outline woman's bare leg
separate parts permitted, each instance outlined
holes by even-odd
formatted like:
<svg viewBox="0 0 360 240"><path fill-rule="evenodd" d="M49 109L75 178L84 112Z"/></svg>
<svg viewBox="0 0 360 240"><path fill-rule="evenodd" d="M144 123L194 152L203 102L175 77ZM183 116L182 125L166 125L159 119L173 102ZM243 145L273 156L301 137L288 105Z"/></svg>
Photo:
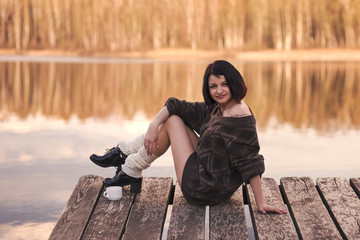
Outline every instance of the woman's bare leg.
<svg viewBox="0 0 360 240"><path fill-rule="evenodd" d="M125 173L133 177L137 177L137 175L141 175L141 170L143 170L146 165L150 165L153 160L165 153L171 144L172 153L174 161L175 170L179 184L181 184L184 167L188 158L195 150L197 145L198 139L197 135L190 128L186 126L181 118L175 115L173 115L167 119L164 123L159 126L158 147L153 150L153 155L147 155L147 157L141 154L137 153L128 156L122 168ZM146 151L143 146L139 151Z"/></svg>
<svg viewBox="0 0 360 240"><path fill-rule="evenodd" d="M153 154L158 155L156 156L160 156L162 155L166 152L170 145L170 141L166 128L164 124L161 124L159 127L159 139L158 144L159 142L159 148L155 148L153 152Z"/></svg>
<svg viewBox="0 0 360 240"><path fill-rule="evenodd" d="M166 152L170 145L170 141L169 136L167 132L168 131L165 126L164 124L161 124L159 128L159 148L155 149L154 152L155 155L160 156L164 154ZM178 122L183 125L184 125L190 140L191 145L193 149L194 152L195 150L197 145L198 139L197 135L195 134L193 130L192 130L183 123L181 119L179 120L182 122ZM174 124L177 125L177 123ZM176 141L176 140L177 139L173 140Z"/></svg>
<svg viewBox="0 0 360 240"><path fill-rule="evenodd" d="M171 145L172 152L174 163L176 173L179 184L181 184L182 180L183 171L187 160L191 154L195 151L198 139L196 135L191 129L186 126L180 117L174 115L169 117L162 126L162 130L160 130L159 143L159 150L161 150L164 145L162 144L167 142L164 133L165 131L168 141ZM157 155L157 152L154 153Z"/></svg>

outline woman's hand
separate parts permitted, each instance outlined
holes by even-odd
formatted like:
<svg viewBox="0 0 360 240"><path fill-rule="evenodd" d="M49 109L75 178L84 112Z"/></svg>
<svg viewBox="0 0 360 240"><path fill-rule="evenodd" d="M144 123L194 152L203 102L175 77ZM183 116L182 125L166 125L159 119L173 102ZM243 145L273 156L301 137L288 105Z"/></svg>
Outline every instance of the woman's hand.
<svg viewBox="0 0 360 240"><path fill-rule="evenodd" d="M169 116L169 112L166 106L159 111L159 112L154 119L149 125L148 129L145 135L144 144L144 146L149 156L153 154L155 149L159 149L159 127Z"/></svg>
<svg viewBox="0 0 360 240"><path fill-rule="evenodd" d="M271 206L265 203L265 201L263 195L261 180L259 175L250 179L250 184L254 194L258 211L264 214L265 214L268 212L272 212L276 213L283 214L287 213L286 209L280 209L276 207Z"/></svg>
<svg viewBox="0 0 360 240"><path fill-rule="evenodd" d="M267 212L271 212L281 214L286 214L287 212L287 210L285 209L280 209L276 207L271 206L267 204L264 202L257 204L257 211L262 212L260 213L266 214Z"/></svg>
<svg viewBox="0 0 360 240"><path fill-rule="evenodd" d="M159 144L158 142L159 138L159 134L158 129L159 125L153 122L149 124L149 126L147 131L145 135L144 142L144 146L149 156L152 155L156 147L157 149L159 148Z"/></svg>

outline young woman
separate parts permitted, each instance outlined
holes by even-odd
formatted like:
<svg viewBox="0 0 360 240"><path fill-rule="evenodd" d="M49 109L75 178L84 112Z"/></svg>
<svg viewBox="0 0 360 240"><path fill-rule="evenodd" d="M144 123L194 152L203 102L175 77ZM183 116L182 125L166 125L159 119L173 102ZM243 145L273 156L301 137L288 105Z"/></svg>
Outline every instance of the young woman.
<svg viewBox="0 0 360 240"><path fill-rule="evenodd" d="M146 169L157 158L166 152L169 146L171 146L175 169L178 181L185 199L191 204L202 205L215 205L230 198L235 191L244 183L250 183L254 193L258 211L264 213L269 212L286 213L286 210L278 209L265 203L262 192L261 177L265 169L263 156L259 154L259 146L254 115L243 100L247 91L243 78L237 69L227 61L219 60L208 65L203 78L203 90L204 102L191 102L181 101L175 98L169 98L165 105L150 124L146 133L129 142L120 142L117 147L112 148L104 156L91 155L90 159L96 164L102 167L116 166L118 170L115 176L104 180L105 184L109 186L120 186L131 185L131 190L137 192L141 191L142 170Z"/></svg>

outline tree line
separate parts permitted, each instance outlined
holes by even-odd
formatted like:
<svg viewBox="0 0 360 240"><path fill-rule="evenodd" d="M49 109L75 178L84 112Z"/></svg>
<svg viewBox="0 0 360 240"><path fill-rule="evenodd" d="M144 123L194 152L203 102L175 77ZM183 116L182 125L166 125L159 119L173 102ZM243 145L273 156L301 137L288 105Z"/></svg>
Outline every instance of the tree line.
<svg viewBox="0 0 360 240"><path fill-rule="evenodd" d="M71 50L89 52L98 51L113 52L154 50L162 48L183 48L230 51L273 49L281 50L323 48L358 48L360 44L360 0L176 0L105 0L0 0L0 48L14 48L18 51L33 49L48 49Z"/></svg>

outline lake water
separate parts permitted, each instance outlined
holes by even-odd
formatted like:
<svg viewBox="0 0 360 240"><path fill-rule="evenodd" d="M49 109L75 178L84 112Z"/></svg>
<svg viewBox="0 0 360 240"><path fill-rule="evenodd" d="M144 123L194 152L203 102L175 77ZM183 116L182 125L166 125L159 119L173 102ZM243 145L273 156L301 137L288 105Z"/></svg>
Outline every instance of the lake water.
<svg viewBox="0 0 360 240"><path fill-rule="evenodd" d="M202 75L209 61L155 61L151 60L63 58L24 58L0 59L0 239L47 239L80 176L90 174L113 177L114 169L102 169L91 163L88 158L91 153L103 153L105 148L115 146L120 139L128 140L146 131L148 124L169 97L173 96L191 101L201 101ZM283 176L309 176L313 178L327 176L360 177L360 62L241 62L235 60L231 62L242 72L248 87L248 94L245 100L256 115L261 152L266 160L265 177L273 177L278 181ZM169 150L163 157L157 159L149 169L143 172L145 176L175 176L171 154Z"/></svg>

